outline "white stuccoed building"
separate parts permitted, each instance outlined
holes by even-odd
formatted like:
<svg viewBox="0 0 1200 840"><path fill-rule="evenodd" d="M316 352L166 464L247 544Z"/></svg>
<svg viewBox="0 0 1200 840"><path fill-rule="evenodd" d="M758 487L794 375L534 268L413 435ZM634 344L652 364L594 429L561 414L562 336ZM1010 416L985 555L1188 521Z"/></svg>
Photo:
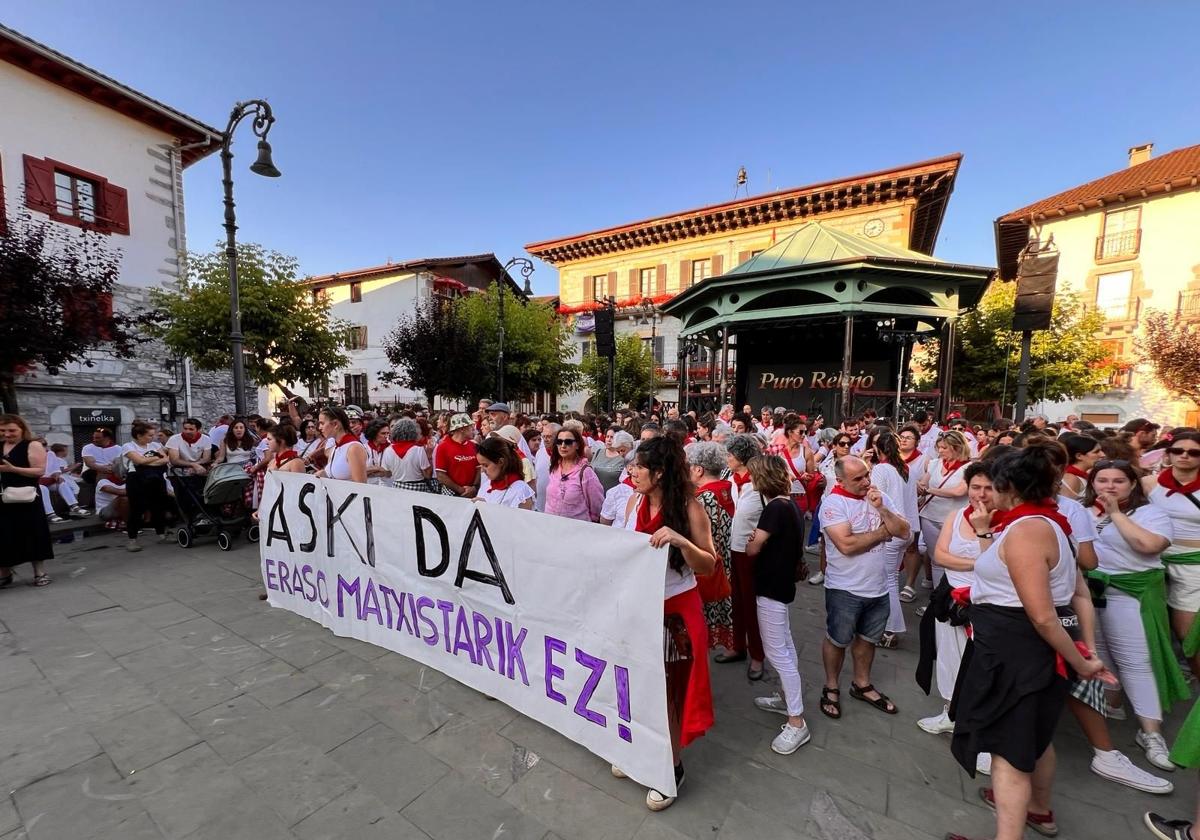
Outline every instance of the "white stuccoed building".
<svg viewBox="0 0 1200 840"><path fill-rule="evenodd" d="M176 285L181 279L181 258L186 250L183 190L183 169L219 149L219 131L13 30L0 27L0 225L15 225L23 208L35 219L49 219L66 226L99 231L122 254L119 285L110 304L120 311L144 306L150 289ZM55 442L81 444L97 423L114 426L119 440L126 440L133 418L156 419L175 427L190 413L209 419L232 405L232 383L229 374L196 374L185 359L173 358L157 342L142 346L134 359L118 359L101 351L90 353L91 367L76 362L54 376L38 369L18 379L17 388L21 411L33 428Z"/></svg>

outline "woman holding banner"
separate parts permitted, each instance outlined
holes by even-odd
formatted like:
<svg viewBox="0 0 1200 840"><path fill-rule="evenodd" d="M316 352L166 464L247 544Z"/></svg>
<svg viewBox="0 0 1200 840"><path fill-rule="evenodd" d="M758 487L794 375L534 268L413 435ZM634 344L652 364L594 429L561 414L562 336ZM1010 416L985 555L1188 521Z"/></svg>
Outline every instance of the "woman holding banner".
<svg viewBox="0 0 1200 840"><path fill-rule="evenodd" d="M334 406L328 406L320 410L320 427L322 435L333 444L329 452L328 465L325 469L317 473L318 477L366 483L367 456L365 447L356 435L350 433L350 421L344 409Z"/></svg>
<svg viewBox="0 0 1200 840"><path fill-rule="evenodd" d="M630 500L626 513L626 528L649 535L652 547L668 547L664 600L664 653L666 660L667 700L677 787L685 777L680 755L682 748L705 733L714 721L707 655L708 635L695 575L713 573L716 563L709 519L695 495L683 447L670 437L662 436L642 441L630 471L636 494ZM651 788L646 797L647 806L654 811L666 810L676 799ZM623 779L624 773L614 766L612 774Z"/></svg>

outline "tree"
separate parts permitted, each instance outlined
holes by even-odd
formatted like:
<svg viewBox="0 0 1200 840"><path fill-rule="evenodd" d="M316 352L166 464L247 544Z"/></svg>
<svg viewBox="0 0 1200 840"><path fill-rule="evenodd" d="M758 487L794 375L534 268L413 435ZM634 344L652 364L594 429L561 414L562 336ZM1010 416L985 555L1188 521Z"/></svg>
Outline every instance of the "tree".
<svg viewBox="0 0 1200 840"><path fill-rule="evenodd" d="M561 393L571 390L578 383L578 367L570 362L574 351L569 331L551 307L531 302L522 303L507 287L504 291L505 355L505 395L528 399L537 391ZM460 379L457 391L445 395L472 400L497 394L496 370L499 348L499 325L497 285L493 283L487 290L458 299L455 307L464 329L479 345L479 358L486 362L477 380Z"/></svg>
<svg viewBox="0 0 1200 840"><path fill-rule="evenodd" d="M615 405L637 405L649 398L654 376L655 363L650 347L635 334L627 334L617 337L613 381ZM608 358L592 353L584 357L580 367L584 388L597 405L607 406L608 382Z"/></svg>
<svg viewBox="0 0 1200 840"><path fill-rule="evenodd" d="M300 284L297 259L250 243L238 244L237 261L242 327L245 343L245 367L247 379L261 386L324 381L349 362L342 349L346 341L346 325L329 317L329 303L322 298L314 299L311 290ZM229 337L229 282L226 257L222 247L210 253L189 255L187 262L188 283L180 290L156 290L151 294L155 309L149 320L149 330L177 354L190 357L199 370L229 370L232 359Z"/></svg>
<svg viewBox="0 0 1200 840"><path fill-rule="evenodd" d="M1143 336L1136 341L1140 358L1151 365L1156 377L1166 389L1196 403L1200 403L1200 324L1186 321L1158 310L1148 310L1143 319Z"/></svg>
<svg viewBox="0 0 1200 840"><path fill-rule="evenodd" d="M413 312L401 316L384 342L385 355L397 370L380 372L382 381L393 382L425 394L428 406L432 407L434 395L456 396L462 392L464 383L494 378L494 365L485 356L477 335L466 328L462 314L451 301L434 296L419 302Z"/></svg>
<svg viewBox="0 0 1200 840"><path fill-rule="evenodd" d="M1073 398L1108 389L1109 378L1119 367L1110 352L1095 336L1103 325L1103 317L1095 312L1085 313L1077 294L1061 291L1055 296L1050 329L1033 333L1030 375L1030 393L1051 401ZM1000 400L1004 393L1015 394L1020 355L1021 335L1011 329L1016 289L1016 283L994 283L976 308L959 322L956 346L954 396L970 400Z"/></svg>
<svg viewBox="0 0 1200 840"><path fill-rule="evenodd" d="M49 220L36 219L24 209L0 228L0 400L7 412L19 411L14 377L38 365L55 375L67 364L78 360L91 367L86 351L102 348L117 357L129 357L139 341L136 313L113 312L112 291L119 277L121 253L108 245L108 238L94 231L79 231Z"/></svg>

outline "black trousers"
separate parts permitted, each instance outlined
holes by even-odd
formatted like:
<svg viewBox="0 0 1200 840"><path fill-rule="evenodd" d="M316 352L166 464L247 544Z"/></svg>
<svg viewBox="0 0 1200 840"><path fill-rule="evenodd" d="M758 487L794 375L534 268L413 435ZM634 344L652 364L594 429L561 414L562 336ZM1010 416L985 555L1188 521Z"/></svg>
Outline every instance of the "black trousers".
<svg viewBox="0 0 1200 840"><path fill-rule="evenodd" d="M127 521L127 534L130 539L135 539L145 514L150 513L152 526L157 534L165 533L165 517L169 501L163 472L144 472L140 469L127 475L126 485L129 508L129 517Z"/></svg>

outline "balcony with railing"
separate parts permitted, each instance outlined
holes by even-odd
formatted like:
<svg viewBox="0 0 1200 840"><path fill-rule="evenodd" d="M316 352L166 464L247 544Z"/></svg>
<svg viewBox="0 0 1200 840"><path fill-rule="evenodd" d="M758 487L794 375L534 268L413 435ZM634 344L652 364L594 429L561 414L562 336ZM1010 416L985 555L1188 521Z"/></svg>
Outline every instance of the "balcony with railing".
<svg viewBox="0 0 1200 840"><path fill-rule="evenodd" d="M1084 304L1084 313L1099 312L1107 325L1126 323L1136 323L1140 317L1141 298L1132 297L1121 301L1104 301L1091 304Z"/></svg>
<svg viewBox="0 0 1200 840"><path fill-rule="evenodd" d="M1200 320L1200 290L1191 290L1179 292L1177 311L1177 316L1183 319L1192 320Z"/></svg>
<svg viewBox="0 0 1200 840"><path fill-rule="evenodd" d="M1096 238L1095 257L1097 261L1121 259L1136 256L1140 250L1141 228L1108 233Z"/></svg>

